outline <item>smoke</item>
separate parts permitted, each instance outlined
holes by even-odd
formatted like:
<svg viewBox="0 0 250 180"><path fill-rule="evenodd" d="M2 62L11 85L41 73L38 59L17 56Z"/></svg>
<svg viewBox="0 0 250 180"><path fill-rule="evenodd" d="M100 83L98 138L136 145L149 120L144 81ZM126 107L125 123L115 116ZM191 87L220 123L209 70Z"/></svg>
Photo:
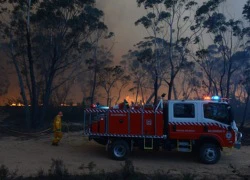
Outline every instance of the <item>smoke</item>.
<svg viewBox="0 0 250 180"><path fill-rule="evenodd" d="M104 11L104 21L107 26L108 26L109 30L110 31L115 33L115 45L113 49L114 59L117 63L121 60L121 56L127 53L128 50L133 48L133 45L142 40L146 36L146 31L143 27L139 26L135 26L135 21L140 18L146 13L144 9L145 8L138 8L137 4L135 0L96 0L97 7L102 10Z"/></svg>
<svg viewBox="0 0 250 180"><path fill-rule="evenodd" d="M104 14L104 21L108 27L110 32L111 31L115 33L115 45L112 52L114 56L115 61L119 62L121 60L121 56L127 53L128 50L133 48L133 45L142 40L146 36L148 35L145 29L141 26L135 26L134 22L146 14L146 10L142 7L139 8L137 5L136 0L96 0L96 4L99 9L103 10ZM222 10L231 18L238 19L242 19L242 9L244 4L246 4L247 0L241 0L236 2L235 0L227 0L223 5Z"/></svg>

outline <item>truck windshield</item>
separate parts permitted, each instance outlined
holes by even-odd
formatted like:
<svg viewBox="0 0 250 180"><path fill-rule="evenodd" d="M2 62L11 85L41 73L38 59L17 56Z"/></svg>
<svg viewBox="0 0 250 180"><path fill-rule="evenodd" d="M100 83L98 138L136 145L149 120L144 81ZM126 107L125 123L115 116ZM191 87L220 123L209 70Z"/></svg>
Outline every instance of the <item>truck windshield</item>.
<svg viewBox="0 0 250 180"><path fill-rule="evenodd" d="M215 120L221 122L221 123L230 124L232 117L230 106L228 104L214 103L203 104L204 113L204 117L207 118Z"/></svg>

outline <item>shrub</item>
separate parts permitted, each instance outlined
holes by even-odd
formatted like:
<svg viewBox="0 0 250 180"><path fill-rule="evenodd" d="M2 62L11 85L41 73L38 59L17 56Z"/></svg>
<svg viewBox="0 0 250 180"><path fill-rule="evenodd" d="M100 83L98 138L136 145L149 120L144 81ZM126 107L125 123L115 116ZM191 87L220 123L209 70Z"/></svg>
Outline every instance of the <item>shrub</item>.
<svg viewBox="0 0 250 180"><path fill-rule="evenodd" d="M68 171L65 167L62 160L56 159L52 159L52 163L49 170L49 176L53 178L53 179L57 178L55 179L67 179L67 178L69 175Z"/></svg>
<svg viewBox="0 0 250 180"><path fill-rule="evenodd" d="M197 175L190 173L184 173L183 176L183 180L194 180Z"/></svg>
<svg viewBox="0 0 250 180"><path fill-rule="evenodd" d="M16 177L17 170L13 172L9 172L11 171L4 165L1 165L0 168L0 180L13 179Z"/></svg>
<svg viewBox="0 0 250 180"><path fill-rule="evenodd" d="M84 169L88 169L90 173L93 173L94 168L95 170L96 165L93 161L89 162L87 166L85 166L83 162L79 168L80 169L84 171Z"/></svg>

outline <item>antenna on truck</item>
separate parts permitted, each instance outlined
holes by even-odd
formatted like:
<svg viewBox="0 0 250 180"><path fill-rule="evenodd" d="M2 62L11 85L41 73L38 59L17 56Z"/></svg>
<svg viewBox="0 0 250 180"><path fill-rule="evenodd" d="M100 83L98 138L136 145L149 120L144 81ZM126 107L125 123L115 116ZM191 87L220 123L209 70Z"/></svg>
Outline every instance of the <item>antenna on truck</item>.
<svg viewBox="0 0 250 180"><path fill-rule="evenodd" d="M156 112L160 106L161 109L163 109L163 98L164 98L166 94L164 92L161 96L161 98L155 110Z"/></svg>

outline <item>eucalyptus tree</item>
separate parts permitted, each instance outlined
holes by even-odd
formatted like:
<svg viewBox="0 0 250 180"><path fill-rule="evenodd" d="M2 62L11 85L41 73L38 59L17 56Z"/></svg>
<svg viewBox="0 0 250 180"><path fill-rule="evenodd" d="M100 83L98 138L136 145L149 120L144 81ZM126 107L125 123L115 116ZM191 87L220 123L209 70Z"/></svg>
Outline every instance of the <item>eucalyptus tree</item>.
<svg viewBox="0 0 250 180"><path fill-rule="evenodd" d="M59 106L63 104L68 104L66 105L70 104L68 103L69 101L71 105L73 103L72 100L69 99L69 97L71 93L72 87L71 89L72 85L76 82L75 81L74 79L71 80L69 80L64 83L60 86L60 88L55 89L52 94L50 98L51 99L51 103L55 106Z"/></svg>
<svg viewBox="0 0 250 180"><path fill-rule="evenodd" d="M189 46L195 39L195 35L199 34L200 29L195 29L195 31L190 31L190 29L194 24L194 20L193 15L197 5L197 2L190 0L136 0L139 6L143 5L146 10L147 10L148 14L136 21L136 25L141 24L146 28L150 36L156 39L162 39L162 44L155 42L152 51L159 50L154 54L155 64L155 84L157 84L158 76L167 83L168 87L168 99L171 99L172 95L172 91L174 86L174 82L177 75L183 67L187 65L187 55L189 52ZM161 67L160 65L160 61L164 61L167 66ZM157 91L158 86L155 86L155 91Z"/></svg>
<svg viewBox="0 0 250 180"><path fill-rule="evenodd" d="M244 27L243 32L245 36L244 50L249 56L250 54L250 0L248 0L246 4L244 5L242 14L243 14L244 17L247 22L247 24L245 28Z"/></svg>
<svg viewBox="0 0 250 180"><path fill-rule="evenodd" d="M175 90L177 89L175 87L173 91L176 99L200 99L202 95L202 85L203 73L198 71L197 72L196 64L193 62L189 62L189 65L182 69L181 71L176 78L176 82L177 80L179 85L178 87L179 91Z"/></svg>
<svg viewBox="0 0 250 180"><path fill-rule="evenodd" d="M247 96L245 99L245 105L243 113L243 115L240 127L242 128L242 126L243 128L246 120L248 108L250 96L250 66L248 66L245 70L243 75L244 77L244 79L242 83L245 89Z"/></svg>
<svg viewBox="0 0 250 180"><path fill-rule="evenodd" d="M197 23L197 25L193 27L193 29L200 28L201 26L207 30L206 32L212 40L214 45L216 45L217 50L219 54L220 66L216 67L219 71L219 92L221 96L229 98L231 91L231 79L233 75L240 67L244 65L244 63L237 63L238 60L233 58L234 54L241 49L242 39L242 22L238 20L230 19L228 20L225 15L219 12L218 7L225 0L210 0L202 4L196 12L195 18ZM205 48L199 50L199 52L204 51L209 51ZM201 40L200 37L197 37L197 42Z"/></svg>
<svg viewBox="0 0 250 180"><path fill-rule="evenodd" d="M78 79L80 85L81 84L83 95L85 99L84 101L86 101L91 104L93 104L96 97L95 96L99 90L98 79L98 74L101 73L101 70L106 67L110 66L113 62L113 53L112 55L111 50L106 47L102 46L98 46L98 42L92 42L94 43L92 47L93 47L86 55L85 66L87 67L87 71L82 73L81 74Z"/></svg>
<svg viewBox="0 0 250 180"><path fill-rule="evenodd" d="M2 74L0 77L0 96L2 96L8 93L8 89L10 84L9 79L7 74L8 74L5 67L0 65L0 74ZM3 75L4 73L4 77Z"/></svg>
<svg viewBox="0 0 250 180"><path fill-rule="evenodd" d="M92 45L92 49L91 54L92 52L92 57L89 59L92 59L92 62L88 62L90 66L89 65L89 70L91 70L90 74L91 73L93 77L93 80L91 84L90 85L91 92L90 95L90 103L93 104L94 102L94 98L97 86L97 75L101 66L100 66L108 56L110 56L111 53L110 53L113 47L114 43L113 42L111 46L109 49L105 48L100 45L101 41L112 38L114 35L113 31L112 33L111 31L108 35L106 31L103 31L103 29L97 29L93 35L89 37L89 41ZM100 51L99 49L103 49L103 50L101 53ZM99 52L102 54L99 55ZM108 64L108 62L105 63ZM98 62L101 61L103 62ZM106 57L104 57L105 55Z"/></svg>
<svg viewBox="0 0 250 180"><path fill-rule="evenodd" d="M218 70L219 68L220 70L220 57L217 55L219 54L218 49L216 45L210 45L206 48L208 49L202 49L198 50L193 58L195 61L200 67L204 75L202 82L204 88L204 92L207 96L208 95L218 94L219 92L218 75L219 77Z"/></svg>
<svg viewBox="0 0 250 180"><path fill-rule="evenodd" d="M245 19L250 23L250 0L248 0L244 6L243 8L243 12L242 13Z"/></svg>
<svg viewBox="0 0 250 180"><path fill-rule="evenodd" d="M10 84L7 68L6 59L5 57L1 57L0 60L0 75L1 73L0 80L0 96L2 96L8 93L8 89ZM2 54L5 49L4 46L1 45L1 41L2 39L0 36L0 49L1 47L0 53ZM1 32L1 28L0 26L0 30ZM1 23L0 25L1 27Z"/></svg>
<svg viewBox="0 0 250 180"><path fill-rule="evenodd" d="M245 105L244 109L243 116L240 127L244 127L245 122L247 118L247 113L249 110L248 105L249 107L250 91L250 54L250 0L248 0L244 6L243 8L243 12L242 13L245 19L248 22L248 26L243 30L246 38L244 45L244 52L245 52L247 56L248 66L246 66L246 67L243 74L243 83L242 83L244 88L247 95L245 99Z"/></svg>
<svg viewBox="0 0 250 180"><path fill-rule="evenodd" d="M1 8L1 17L8 17L1 20L1 24L4 29L4 37L9 44L11 57L18 76L22 97L28 110L28 98L31 103L31 118L26 122L36 128L44 118L47 108L50 102L51 93L67 81L75 77L82 66L82 59L85 50L92 45L87 39L97 30L107 31L107 27L101 19L105 13L95 7L95 0L76 0L72 1L64 0L4 0L0 3L2 7L12 7L10 8ZM41 97L43 106L41 114L39 113L41 118L38 118L38 111L39 97ZM29 98L25 97L28 93Z"/></svg>
<svg viewBox="0 0 250 180"><path fill-rule="evenodd" d="M134 51L130 50L125 56L124 54L123 59L121 62L124 67L125 70L129 73L132 84L130 87L129 91L136 95L135 96L134 103L138 104L140 100L139 96L141 99L142 103L147 103L152 99L150 97L147 102L145 100L145 96L148 94L154 94L152 93L151 93L153 88L149 85L154 81L153 77L154 78L153 74L154 74L151 63L154 63L150 61L148 62L144 61L144 63L140 63L141 59L140 55L144 53L146 53L146 49L143 50L139 49Z"/></svg>
<svg viewBox="0 0 250 180"><path fill-rule="evenodd" d="M124 72L124 76L123 74L119 80L117 87L117 91L118 91L116 98L112 98L114 99L114 104L118 104L124 92L131 82L131 76L126 74L126 72Z"/></svg>
<svg viewBox="0 0 250 180"><path fill-rule="evenodd" d="M106 94L106 105L109 106L111 105L111 95L114 94L112 91L117 84L122 78L125 74L124 75L124 70L120 67L122 66L106 66L108 67L104 67L98 74L98 85L102 88L103 88Z"/></svg>

